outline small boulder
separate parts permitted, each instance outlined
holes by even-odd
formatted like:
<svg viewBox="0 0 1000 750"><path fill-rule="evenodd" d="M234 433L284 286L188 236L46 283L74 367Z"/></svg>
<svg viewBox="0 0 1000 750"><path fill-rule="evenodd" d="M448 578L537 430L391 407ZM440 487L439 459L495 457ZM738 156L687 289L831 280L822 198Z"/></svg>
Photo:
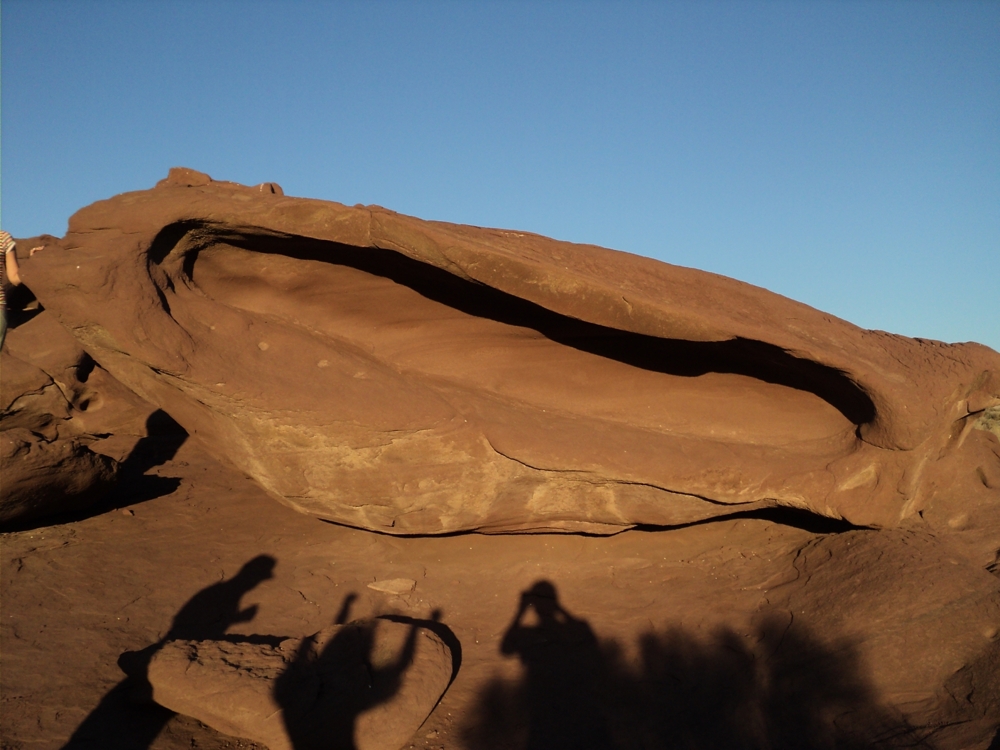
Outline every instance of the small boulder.
<svg viewBox="0 0 1000 750"><path fill-rule="evenodd" d="M264 743L272 750L296 750L349 747L359 750L399 750L422 724L448 687L454 669L451 651L437 635L421 626L378 619L333 626L306 638L284 640L277 646L247 642L215 641L170 641L154 654L147 673L155 702L176 712L188 715L222 732Z"/></svg>
<svg viewBox="0 0 1000 750"><path fill-rule="evenodd" d="M182 167L171 167L166 178L157 182L157 187L168 186L193 187L208 185L212 182L212 178L207 174L193 169Z"/></svg>
<svg viewBox="0 0 1000 750"><path fill-rule="evenodd" d="M285 193L279 184L272 182L266 182L257 186L259 192L267 194L272 194L281 196Z"/></svg>
<svg viewBox="0 0 1000 750"><path fill-rule="evenodd" d="M413 579L400 578L394 579L386 579L380 580L367 584L368 588L378 592L396 595L401 595L406 594L414 590L416 583Z"/></svg>

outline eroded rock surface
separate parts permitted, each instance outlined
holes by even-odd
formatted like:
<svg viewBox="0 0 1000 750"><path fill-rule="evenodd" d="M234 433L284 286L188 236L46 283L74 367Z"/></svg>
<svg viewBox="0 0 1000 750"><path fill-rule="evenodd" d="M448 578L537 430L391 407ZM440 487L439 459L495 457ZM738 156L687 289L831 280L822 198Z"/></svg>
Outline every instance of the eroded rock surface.
<svg viewBox="0 0 1000 750"><path fill-rule="evenodd" d="M3 476L0 497L0 524L31 522L55 514L82 510L102 498L114 484L118 473L118 460L91 450L91 446L105 436L90 431L85 413L89 406L100 409L103 398L92 383L88 388L86 381L94 369L89 357L52 317L48 316L26 324L31 333L12 331L8 345L26 360L5 351L2 362L3 374L0 380L0 472ZM18 345L31 339L31 350L24 352Z"/></svg>
<svg viewBox="0 0 1000 750"><path fill-rule="evenodd" d="M115 483L118 465L114 460L91 451L84 441L75 438L47 441L23 427L0 431L0 470L3 474L3 490L0 502L0 524L35 521L48 516L82 510L102 498Z"/></svg>
<svg viewBox="0 0 1000 750"><path fill-rule="evenodd" d="M54 317L43 312L9 332L0 363L0 472L3 486L0 495L0 524L29 523L60 514L81 511L103 498L117 480L120 463L144 433L144 423L153 408L129 391L95 363Z"/></svg>
<svg viewBox="0 0 1000 750"><path fill-rule="evenodd" d="M283 640L278 646L222 641L171 641L155 654L148 669L155 702L196 719L225 733L262 742L271 750L302 750L335 747L362 750L399 750L431 712L452 679L452 653L436 634L420 627L384 620L365 620L328 628L307 638Z"/></svg>
<svg viewBox="0 0 1000 750"><path fill-rule="evenodd" d="M72 216L67 237L37 256L23 276L45 306L115 378L174 417L221 459L251 476L278 500L324 519L394 534L563 530L610 533L639 524L674 525L779 504L862 525L926 524L963 537L968 552L985 566L1000 548L1000 439L976 426L986 409L1000 405L1000 354L978 344L946 344L866 330L739 281L609 250L522 233L422 221L381 209L287 197L275 190L218 182L191 170L174 170L155 188L98 202Z"/></svg>
<svg viewBox="0 0 1000 750"><path fill-rule="evenodd" d="M902 529L852 531L817 538L798 551L793 562L794 574L768 592L769 602L787 612L789 626L793 632L797 613L808 613L824 634L836 634L841 647L852 646L883 701L900 711L909 726L919 729L931 747L977 747L994 734L1000 710L1000 652L997 625L1000 621L1000 601L996 578L967 564L948 541Z"/></svg>

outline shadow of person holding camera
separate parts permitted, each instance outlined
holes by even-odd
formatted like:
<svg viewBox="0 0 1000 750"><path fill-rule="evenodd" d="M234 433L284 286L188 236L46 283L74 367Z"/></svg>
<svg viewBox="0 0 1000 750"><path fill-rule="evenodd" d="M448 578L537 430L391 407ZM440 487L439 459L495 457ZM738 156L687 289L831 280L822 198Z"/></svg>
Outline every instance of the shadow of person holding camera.
<svg viewBox="0 0 1000 750"><path fill-rule="evenodd" d="M523 690L528 712L526 750L551 750L555 748L572 748L576 750L603 750L613 746L601 708L600 690L604 682L602 657L597 638L586 620L576 618L560 605L555 585L542 579L522 593L518 609L502 640L501 651L507 655L517 655L524 666Z"/></svg>

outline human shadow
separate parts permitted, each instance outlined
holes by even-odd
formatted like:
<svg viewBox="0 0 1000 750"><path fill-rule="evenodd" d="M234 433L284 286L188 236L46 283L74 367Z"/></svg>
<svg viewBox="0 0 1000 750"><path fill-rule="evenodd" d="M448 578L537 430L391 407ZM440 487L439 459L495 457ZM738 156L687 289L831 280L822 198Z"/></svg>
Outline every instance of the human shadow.
<svg viewBox="0 0 1000 750"><path fill-rule="evenodd" d="M293 750L356 750L355 732L358 716L391 699L399 692L403 676L413 661L418 632L424 623L411 619L406 638L398 652L388 659L382 653L376 658L376 633L380 620L362 620L349 622L349 611L354 599L353 593L346 599L334 624L340 626L333 631L323 631L303 640L290 664L276 680L273 696L281 707L285 728ZM438 623L441 615L435 611L431 622Z"/></svg>
<svg viewBox="0 0 1000 750"><path fill-rule="evenodd" d="M471 717L461 730L467 745L483 750L546 748L550 750L639 750L722 748L729 750L797 750L926 747L925 738L893 710L879 703L863 672L856 647L848 641L823 642L782 612L763 616L743 633L723 626L704 639L675 626L646 632L631 653L615 640L599 641L586 621L573 616L559 604L555 586L541 580L522 595L519 609L503 640L502 653L519 656L525 668L521 679L511 682L496 678L483 687ZM523 623L530 610L536 622Z"/></svg>
<svg viewBox="0 0 1000 750"><path fill-rule="evenodd" d="M181 479L173 477L164 477L148 474L151 470L170 461L189 437L187 432L165 411L158 409L148 416L146 423L146 435L138 441L120 466L118 482L105 501L105 508L140 503L172 493L179 487Z"/></svg>
<svg viewBox="0 0 1000 750"><path fill-rule="evenodd" d="M144 750L150 746L175 713L152 702L152 688L148 679L148 668L153 657L167 642L175 640L223 640L277 644L282 638L270 636L232 636L226 631L234 625L252 621L257 613L257 605L241 608L242 598L261 583L272 578L276 559L267 555L260 555L247 562L234 577L211 585L196 593L176 614L169 629L161 639L140 651L123 653L117 664L127 676L106 694L99 704L82 722L64 746L65 750L81 748L100 748L108 750Z"/></svg>
<svg viewBox="0 0 1000 750"><path fill-rule="evenodd" d="M596 636L585 620L576 618L560 605L555 587L549 581L539 581L521 595L518 609L502 640L501 653L518 656L524 667L524 697L528 712L524 748L538 750L562 747L603 749L613 747L600 704L599 687L603 681L604 666ZM525 622L533 616L534 623Z"/></svg>

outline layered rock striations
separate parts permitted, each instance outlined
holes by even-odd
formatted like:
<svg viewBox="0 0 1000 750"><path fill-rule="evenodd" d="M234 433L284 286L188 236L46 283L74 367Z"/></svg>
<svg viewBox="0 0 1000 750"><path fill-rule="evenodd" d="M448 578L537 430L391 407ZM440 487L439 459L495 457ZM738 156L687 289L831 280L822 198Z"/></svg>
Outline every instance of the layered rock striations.
<svg viewBox="0 0 1000 750"><path fill-rule="evenodd" d="M640 524L675 525L768 506L787 506L869 527L922 523L963 535L976 557L988 565L1000 544L1000 444L994 426L1000 398L1000 355L981 344L945 344L862 329L774 293L727 278L614 251L516 232L423 221L382 209L287 197L275 186L243 187L177 168L154 188L99 201L72 216L67 235L27 265L24 278L43 304L108 372L148 401L164 409L221 459L247 473L282 503L330 521L395 534L539 531L611 533Z"/></svg>

